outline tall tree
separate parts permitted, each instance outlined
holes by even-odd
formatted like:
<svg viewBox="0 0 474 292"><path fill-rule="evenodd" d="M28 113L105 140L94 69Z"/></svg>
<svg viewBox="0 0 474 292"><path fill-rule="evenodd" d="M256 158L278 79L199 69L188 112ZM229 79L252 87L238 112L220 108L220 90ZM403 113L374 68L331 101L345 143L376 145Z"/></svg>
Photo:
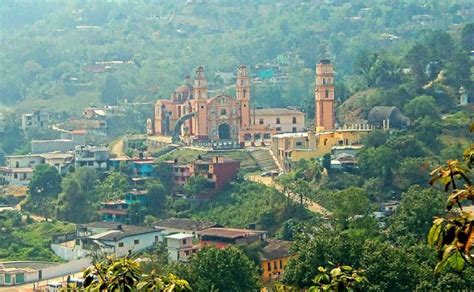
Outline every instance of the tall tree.
<svg viewBox="0 0 474 292"><path fill-rule="evenodd" d="M474 50L474 23L467 23L463 28L461 32L461 44L463 49L467 51L469 51Z"/></svg>
<svg viewBox="0 0 474 292"><path fill-rule="evenodd" d="M115 77L111 75L108 75L103 85L101 92L101 101L106 104L117 104L119 100L121 100L123 96L123 94L121 84L119 80Z"/></svg>
<svg viewBox="0 0 474 292"><path fill-rule="evenodd" d="M19 126L21 122L17 120L14 115L7 115L5 118L4 134L3 135L2 147L6 154L10 154L14 152L22 147L26 141L23 133Z"/></svg>
<svg viewBox="0 0 474 292"><path fill-rule="evenodd" d="M392 238L400 238L406 236L419 240L423 239L426 235L432 223L433 216L442 214L444 211L444 200L443 195L440 191L432 189L425 189L417 185L411 187L408 191L402 194L402 199L398 208L390 219L389 233Z"/></svg>
<svg viewBox="0 0 474 292"><path fill-rule="evenodd" d="M228 247L224 249L218 249L214 247L205 247L195 256L190 259L188 270L188 279L194 291L243 291L258 291L260 288L259 278L256 267L252 261L240 250L234 247Z"/></svg>
<svg viewBox="0 0 474 292"><path fill-rule="evenodd" d="M154 182L155 183L150 183L147 187L149 202L150 202L148 207L149 213L150 213L156 216L161 216L165 215L163 213L165 210L167 198L166 195L166 190L162 184Z"/></svg>
<svg viewBox="0 0 474 292"><path fill-rule="evenodd" d="M77 223L81 223L88 222L97 218L97 213L98 203L101 199L98 187L99 182L95 170L87 168L78 168L75 172L68 175L62 182L62 188L63 192L60 194L56 210L56 216L60 219Z"/></svg>
<svg viewBox="0 0 474 292"><path fill-rule="evenodd" d="M434 98L426 95L422 95L414 98L405 105L405 112L410 118L414 120L425 117L431 117L434 119L439 119L439 110Z"/></svg>
<svg viewBox="0 0 474 292"><path fill-rule="evenodd" d="M33 172L33 176L29 184L28 189L29 193L24 207L31 212L42 215L46 218L50 217L53 213L53 202L61 190L61 178L56 168L45 164L37 165Z"/></svg>

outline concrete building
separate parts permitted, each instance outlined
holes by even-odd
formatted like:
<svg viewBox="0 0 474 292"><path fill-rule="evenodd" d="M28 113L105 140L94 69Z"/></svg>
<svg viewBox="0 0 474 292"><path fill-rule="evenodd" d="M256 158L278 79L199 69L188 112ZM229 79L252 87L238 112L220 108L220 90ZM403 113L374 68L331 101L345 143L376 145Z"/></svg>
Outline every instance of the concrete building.
<svg viewBox="0 0 474 292"><path fill-rule="evenodd" d="M47 164L55 167L61 174L65 174L69 172L69 168L72 166L74 158L73 154L51 153L44 154L16 155L6 156L6 166L0 167L0 184L7 184L11 185L24 186L28 185L30 180L31 180L34 167L41 164Z"/></svg>
<svg viewBox="0 0 474 292"><path fill-rule="evenodd" d="M259 257L262 274L262 279L265 281L275 280L279 279L282 275L289 259L292 257L289 250L291 243L290 241L276 240L270 240L266 246L263 249Z"/></svg>
<svg viewBox="0 0 474 292"><path fill-rule="evenodd" d="M301 159L308 159L322 157L326 154L330 154L334 146L340 146L344 147L357 146L361 145L361 140L363 136L374 129L369 125L355 125L353 126L344 128L333 131L325 132L316 132L293 133L276 135L272 137L271 150L278 163L286 170L290 170L293 163L294 163Z"/></svg>
<svg viewBox="0 0 474 292"><path fill-rule="evenodd" d="M183 262L187 262L191 256L199 251L200 247L198 244L193 244L194 235L187 234L183 233L179 233L175 234L166 236L167 242L167 248L170 262L175 262L179 261Z"/></svg>
<svg viewBox="0 0 474 292"><path fill-rule="evenodd" d="M80 131L73 131L61 134L61 138L52 140L31 140L31 152L34 154L56 152L61 152L74 151L76 146L86 145L86 141L85 136L87 132L79 130Z"/></svg>
<svg viewBox="0 0 474 292"><path fill-rule="evenodd" d="M180 186L184 185L187 181L192 175L191 170L191 168L189 164L181 164L176 161L176 162L171 163L173 172L174 182L176 185Z"/></svg>
<svg viewBox="0 0 474 292"><path fill-rule="evenodd" d="M74 164L74 155L69 153L45 153L43 154L37 154L40 156L44 159L44 163L53 166L57 169L60 174L64 175L68 173L69 173L70 169Z"/></svg>
<svg viewBox="0 0 474 292"><path fill-rule="evenodd" d="M132 204L137 204L141 207L145 207L149 205L150 199L146 190L133 189L125 193L124 199L104 202L101 203L100 213L103 221L109 222L113 222L127 224L140 224L140 218L137 216L132 216L131 212L132 210Z"/></svg>
<svg viewBox="0 0 474 292"><path fill-rule="evenodd" d="M161 229L119 224L107 222L97 222L81 225L77 225L75 234L66 238L65 240L53 240L52 249L57 255L66 260L81 258L89 254L93 251L100 251L106 254L111 254L119 257L124 256L130 253L135 253L156 245L161 239Z"/></svg>
<svg viewBox="0 0 474 292"><path fill-rule="evenodd" d="M199 176L206 178L208 180L211 190L206 193L210 196L223 189L227 183L236 178L240 168L240 163L239 161L218 156L214 156L211 160L205 160L199 157L194 161L186 165L177 163L179 161L167 162L172 165L173 170L174 180L177 185L184 185L190 177Z"/></svg>
<svg viewBox="0 0 474 292"><path fill-rule="evenodd" d="M132 172L131 174L135 176L144 177L152 177L154 173L154 169L155 159L152 157L132 158L124 157L118 158L110 158L108 162L108 168L110 169L119 170L122 163L129 166Z"/></svg>
<svg viewBox="0 0 474 292"><path fill-rule="evenodd" d="M168 218L168 219L156 222L155 227L162 230L163 235L169 235L178 233L191 235L196 236L197 232L213 227L219 227L216 223L211 222L194 220L185 218Z"/></svg>
<svg viewBox="0 0 474 292"><path fill-rule="evenodd" d="M124 200L116 200L112 201L100 202L101 207L99 211L101 215L102 220L108 222L113 222L127 224L131 224L131 219L129 215L130 207L130 203Z"/></svg>
<svg viewBox="0 0 474 292"><path fill-rule="evenodd" d="M41 110L36 110L31 113L25 114L22 115L22 129L24 130L28 130L44 128L48 128L48 127L50 123L51 115L49 110L45 109L39 109Z"/></svg>
<svg viewBox="0 0 474 292"><path fill-rule="evenodd" d="M28 288L22 287L18 288L10 286L21 285L26 283L30 283L61 277L65 278L69 275L77 273L89 266L91 263L90 259L85 258L78 260L73 260L65 263L30 261L18 261L0 262L0 291L11 291L28 290Z"/></svg>
<svg viewBox="0 0 474 292"><path fill-rule="evenodd" d="M76 146L75 151L75 168L81 167L85 167L102 170L106 170L108 166L109 152L106 147L84 146Z"/></svg>
<svg viewBox="0 0 474 292"><path fill-rule="evenodd" d="M210 245L214 246L218 248L224 248L230 245L235 245L242 244L246 245L257 241L266 239L267 232L265 231L248 229L226 228L222 228L214 227L197 232L201 247L205 246Z"/></svg>
<svg viewBox="0 0 474 292"><path fill-rule="evenodd" d="M6 166L0 168L0 184L14 185L21 186L27 186L32 177L34 167L44 163L44 159L40 156L36 155L14 155L10 156L6 156Z"/></svg>
<svg viewBox="0 0 474 292"><path fill-rule="evenodd" d="M266 126L275 129L275 134L286 133L293 133L300 132L304 131L305 127L305 114L297 110L281 108L269 108L267 109L257 109L253 110L251 119L253 124L265 125Z"/></svg>

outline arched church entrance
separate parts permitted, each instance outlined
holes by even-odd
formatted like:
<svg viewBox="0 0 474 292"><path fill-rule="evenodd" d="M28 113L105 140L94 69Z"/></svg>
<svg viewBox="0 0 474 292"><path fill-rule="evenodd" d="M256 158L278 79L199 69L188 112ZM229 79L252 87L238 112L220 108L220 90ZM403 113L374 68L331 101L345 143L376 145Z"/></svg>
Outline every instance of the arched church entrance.
<svg viewBox="0 0 474 292"><path fill-rule="evenodd" d="M230 134L230 128L229 124L225 123L219 125L218 130L219 139L222 140L229 140L231 135Z"/></svg>

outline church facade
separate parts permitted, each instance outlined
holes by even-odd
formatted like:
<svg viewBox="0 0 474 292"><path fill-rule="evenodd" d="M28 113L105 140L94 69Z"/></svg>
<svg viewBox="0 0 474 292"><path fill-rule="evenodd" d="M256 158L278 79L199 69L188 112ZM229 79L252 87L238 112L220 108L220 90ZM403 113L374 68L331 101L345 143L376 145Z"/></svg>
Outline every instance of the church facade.
<svg viewBox="0 0 474 292"><path fill-rule="evenodd" d="M296 110L284 109L277 109L271 111L260 109L251 109L250 104L251 99L250 82L247 67L242 65L238 68L235 87L237 92L235 97L223 94L209 97L206 79L203 66L197 68L193 84L188 83L178 87L169 100L162 99L156 100L152 132L154 135L179 137L180 140L188 144L199 142L232 141L237 142L243 145L247 142L255 143L268 139L273 135L289 128L294 132L304 131L304 114ZM283 127L278 125L284 120L290 121L295 125Z"/></svg>

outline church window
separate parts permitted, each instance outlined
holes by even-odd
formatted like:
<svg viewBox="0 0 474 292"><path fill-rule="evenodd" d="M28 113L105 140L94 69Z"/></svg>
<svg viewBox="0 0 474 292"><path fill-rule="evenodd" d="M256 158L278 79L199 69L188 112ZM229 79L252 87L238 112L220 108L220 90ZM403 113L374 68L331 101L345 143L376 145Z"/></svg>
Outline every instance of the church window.
<svg viewBox="0 0 474 292"><path fill-rule="evenodd" d="M325 97L328 98L329 98L329 92L327 89L325 92Z"/></svg>
<svg viewBox="0 0 474 292"><path fill-rule="evenodd" d="M246 90L244 88L243 92L243 96L245 99L246 95Z"/></svg>
<svg viewBox="0 0 474 292"><path fill-rule="evenodd" d="M221 113L220 111L221 116L223 116L227 115L226 109L221 109Z"/></svg>

